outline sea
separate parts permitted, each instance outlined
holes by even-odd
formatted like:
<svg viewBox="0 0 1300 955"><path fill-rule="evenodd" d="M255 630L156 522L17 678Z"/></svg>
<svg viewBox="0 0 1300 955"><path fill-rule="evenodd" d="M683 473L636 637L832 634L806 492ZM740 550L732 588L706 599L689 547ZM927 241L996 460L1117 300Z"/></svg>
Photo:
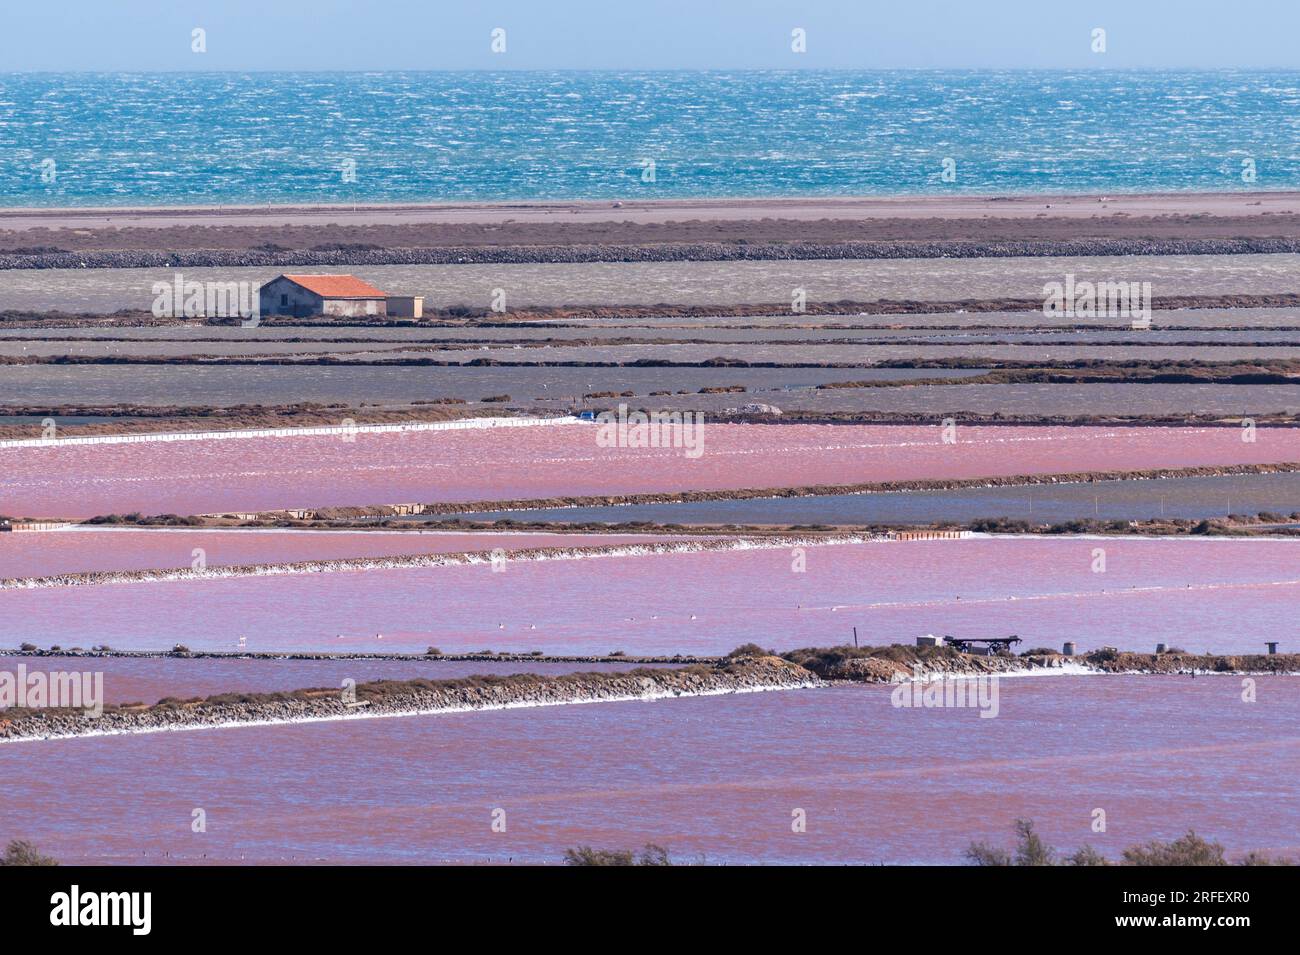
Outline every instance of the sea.
<svg viewBox="0 0 1300 955"><path fill-rule="evenodd" d="M1300 72L1184 71L1086 71L392 72L316 73L0 73L0 207L477 201L967 193L1024 193L1300 189Z"/></svg>

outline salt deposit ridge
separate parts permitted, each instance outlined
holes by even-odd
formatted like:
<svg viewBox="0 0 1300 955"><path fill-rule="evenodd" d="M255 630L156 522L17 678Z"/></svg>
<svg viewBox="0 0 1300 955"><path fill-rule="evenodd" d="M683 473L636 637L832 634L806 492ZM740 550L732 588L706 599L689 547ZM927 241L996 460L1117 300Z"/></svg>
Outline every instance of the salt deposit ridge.
<svg viewBox="0 0 1300 955"><path fill-rule="evenodd" d="M334 426L318 426L189 432L185 431L136 434L102 435L1 440L0 448L29 448L77 445L98 445L286 437L302 437L320 435L351 436L359 434L381 434L409 432L477 430L482 429L579 424L581 419L570 416L552 418L481 418L432 422L407 422L391 424L342 424Z"/></svg>

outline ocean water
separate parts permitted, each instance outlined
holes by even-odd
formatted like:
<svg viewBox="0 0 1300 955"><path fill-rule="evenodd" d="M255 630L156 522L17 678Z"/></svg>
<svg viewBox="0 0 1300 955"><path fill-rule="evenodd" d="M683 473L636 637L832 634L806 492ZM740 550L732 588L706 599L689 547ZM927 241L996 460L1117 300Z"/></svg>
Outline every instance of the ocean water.
<svg viewBox="0 0 1300 955"><path fill-rule="evenodd" d="M0 204L10 206L217 203L344 202L884 194L888 193L1279 189L1299 187L1300 72L1072 72L977 71L861 72L472 72L96 74L0 74ZM1242 182L1242 159L1255 159L1258 181ZM956 182L941 180L944 158L957 161ZM655 181L642 181L652 159Z"/></svg>

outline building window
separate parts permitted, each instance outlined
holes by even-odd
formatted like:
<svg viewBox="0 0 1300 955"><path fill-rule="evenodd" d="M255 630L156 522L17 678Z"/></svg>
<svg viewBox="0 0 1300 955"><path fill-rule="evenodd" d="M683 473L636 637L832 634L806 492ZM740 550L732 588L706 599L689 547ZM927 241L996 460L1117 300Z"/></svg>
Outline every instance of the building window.
<svg viewBox="0 0 1300 955"><path fill-rule="evenodd" d="M281 301L280 303L281 307L288 307L288 297L287 293L281 294Z"/></svg>

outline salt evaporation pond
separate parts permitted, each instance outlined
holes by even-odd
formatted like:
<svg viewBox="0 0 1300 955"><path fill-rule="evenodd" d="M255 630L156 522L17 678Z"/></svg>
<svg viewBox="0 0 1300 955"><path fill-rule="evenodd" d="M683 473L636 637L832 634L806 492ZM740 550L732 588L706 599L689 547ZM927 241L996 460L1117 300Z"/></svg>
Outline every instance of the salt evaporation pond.
<svg viewBox="0 0 1300 955"><path fill-rule="evenodd" d="M1108 645L1149 652L1159 642L1194 652L1263 652L1265 639L1282 640L1282 652L1294 651L1278 623L1292 618L1300 593L1300 540L1203 538L980 538L808 546L801 555L787 547L509 562L502 573L485 564L192 580L170 580L0 591L0 610L13 643L157 650L181 643L193 649L235 649L242 635L249 650L423 651L430 644L448 652L543 650L550 653L715 654L751 641L780 650L851 642L855 626L864 644L911 643L918 634L1021 635L1027 648L1076 641L1082 650Z"/></svg>
<svg viewBox="0 0 1300 955"><path fill-rule="evenodd" d="M1107 481L868 494L848 494L535 509L473 513L461 516L481 520L510 519L583 523L597 521L612 523L639 521L686 524L926 524L938 521L970 522L981 519L1006 518L1048 523L1088 519L1113 520L1145 520L1161 517L1201 520L1236 514L1272 512L1288 515L1300 511L1300 471L1144 480Z"/></svg>
<svg viewBox="0 0 1300 955"><path fill-rule="evenodd" d="M0 448L0 514L49 517L81 517L126 512L195 514L223 511L416 502L524 499L555 496L977 477L1008 474L1211 466L1300 460L1300 428L1259 428L1247 442L1241 428L1079 427L956 427L954 443L947 443L939 421L932 426L740 425L705 423L699 456L689 456L682 440L671 447L598 447L598 426L579 424L511 429L488 429ZM661 443L675 443L670 428Z"/></svg>
<svg viewBox="0 0 1300 955"><path fill-rule="evenodd" d="M550 548L616 546L674 539L661 536L616 534L464 533L434 531L264 530L260 529L214 530L155 528L140 530L74 527L36 534L18 533L0 534L0 579L72 573L194 567L198 559L209 567L388 556Z"/></svg>
<svg viewBox="0 0 1300 955"><path fill-rule="evenodd" d="M845 369L795 368L688 368L448 366L245 365L237 368L214 365L104 365L8 365L0 382L0 404L105 405L109 404L226 406L250 403L285 404L300 402L399 404L451 397L472 401L508 393L516 403L531 404L556 398L570 405L589 392L632 390L643 397L656 390L699 392L699 388L738 385L755 393L845 380ZM934 377L929 369L852 369L853 380ZM943 370L944 377L963 377L981 370ZM73 419L59 417L60 423L71 424Z"/></svg>
<svg viewBox="0 0 1300 955"><path fill-rule="evenodd" d="M1176 288L1185 295L1290 293L1295 287L1298 270L1293 254L1018 257L929 259L835 259L791 260L409 265L366 266L364 277L382 288L400 288L425 296L427 309L491 302L494 287L509 288L511 305L565 306L585 303L718 305L789 302L791 288L808 288L810 301L944 300L999 297L1043 298L1043 284L1071 272L1094 281L1144 279L1158 289ZM41 310L56 302L69 312L111 312L123 308L149 309L154 281L172 282L174 268L77 269L6 270L0 290L0 309ZM264 283L281 273L274 267L197 267L185 269L186 280ZM320 266L320 273L349 273L355 266Z"/></svg>
<svg viewBox="0 0 1300 955"><path fill-rule="evenodd" d="M569 847L636 848L649 841L667 846L677 861L792 863L958 863L973 839L1010 846L1015 818L1032 818L1047 842L1069 853L1087 843L1113 859L1136 842L1176 838L1191 828L1224 844L1232 856L1255 850L1294 857L1300 850L1300 734L1300 698L1295 677L1258 678L1257 703L1242 702L1240 677L1064 676L1000 680L998 718L980 718L976 709L901 709L891 706L889 688L857 686L739 695L66 740L0 744L0 772L10 781L0 805L0 830L68 863L304 863L560 862ZM195 835L189 826L196 806L207 812L207 832ZM807 832L790 831L795 808L806 811ZM493 832L491 812L505 809L507 832ZM1106 832L1091 831L1097 808L1106 811Z"/></svg>

